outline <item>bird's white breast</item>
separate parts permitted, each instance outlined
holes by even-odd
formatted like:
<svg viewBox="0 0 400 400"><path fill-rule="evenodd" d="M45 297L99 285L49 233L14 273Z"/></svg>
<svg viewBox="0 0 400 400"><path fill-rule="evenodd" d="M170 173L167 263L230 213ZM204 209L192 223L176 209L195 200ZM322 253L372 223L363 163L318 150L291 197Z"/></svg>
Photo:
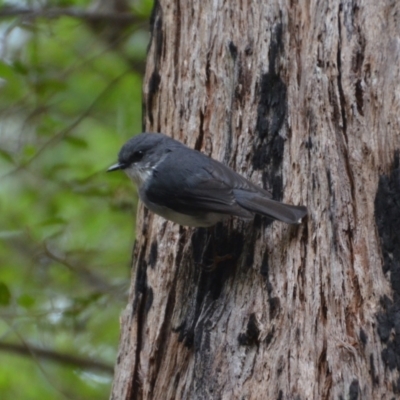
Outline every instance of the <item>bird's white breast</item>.
<svg viewBox="0 0 400 400"><path fill-rule="evenodd" d="M147 166L141 166L132 165L124 170L125 174L138 186L139 190L144 182L145 182L152 176L153 172L153 168L150 167L146 165Z"/></svg>

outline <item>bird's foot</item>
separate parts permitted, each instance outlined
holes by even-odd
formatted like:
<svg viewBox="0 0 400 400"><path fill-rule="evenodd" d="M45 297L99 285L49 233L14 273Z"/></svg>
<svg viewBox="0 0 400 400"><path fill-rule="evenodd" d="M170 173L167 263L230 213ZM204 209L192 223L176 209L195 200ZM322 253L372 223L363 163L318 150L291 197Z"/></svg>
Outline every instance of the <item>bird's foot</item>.
<svg viewBox="0 0 400 400"><path fill-rule="evenodd" d="M212 264L207 265L203 264L199 264L204 271L207 272L211 272L215 270L218 266L221 263L225 261L231 260L233 259L233 255L231 254L227 254L223 256L214 255Z"/></svg>

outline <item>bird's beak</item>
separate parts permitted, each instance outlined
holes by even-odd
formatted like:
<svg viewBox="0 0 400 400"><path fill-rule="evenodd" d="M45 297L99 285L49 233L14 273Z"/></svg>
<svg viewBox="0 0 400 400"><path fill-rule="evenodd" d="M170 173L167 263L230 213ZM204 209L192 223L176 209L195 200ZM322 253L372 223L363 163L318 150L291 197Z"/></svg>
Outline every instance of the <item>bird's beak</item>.
<svg viewBox="0 0 400 400"><path fill-rule="evenodd" d="M124 169L125 166L124 165L120 163L117 163L113 165L107 169L107 172L110 172L122 169Z"/></svg>

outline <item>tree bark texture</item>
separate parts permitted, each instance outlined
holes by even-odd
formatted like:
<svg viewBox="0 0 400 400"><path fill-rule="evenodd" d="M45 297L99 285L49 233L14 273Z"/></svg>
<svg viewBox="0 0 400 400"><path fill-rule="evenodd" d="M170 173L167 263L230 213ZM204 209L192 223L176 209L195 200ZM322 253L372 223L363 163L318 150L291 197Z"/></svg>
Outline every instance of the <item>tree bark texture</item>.
<svg viewBox="0 0 400 400"><path fill-rule="evenodd" d="M152 34L144 86L144 130L163 132L227 164L246 177L270 190L275 198L309 207L309 216L300 226L291 226L257 217L251 223L234 218L217 226L214 239L205 229L183 228L139 207L137 226L137 240L134 248L132 286L128 305L122 317L121 341L111 399L393 399L400 393L400 130L400 2L387 0L299 1L197 1L161 0L156 3L151 23ZM222 256L229 253L233 255L212 271L206 270L214 249Z"/></svg>

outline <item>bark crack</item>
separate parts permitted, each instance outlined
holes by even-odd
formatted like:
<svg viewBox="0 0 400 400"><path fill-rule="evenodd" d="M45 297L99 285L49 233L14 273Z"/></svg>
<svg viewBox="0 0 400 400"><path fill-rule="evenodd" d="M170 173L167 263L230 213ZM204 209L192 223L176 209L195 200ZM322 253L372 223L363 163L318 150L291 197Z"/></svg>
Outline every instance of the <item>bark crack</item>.
<svg viewBox="0 0 400 400"><path fill-rule="evenodd" d="M141 385L139 369L140 359L140 354L143 340L143 336L142 334L144 321L145 307L144 295L140 295L140 297L138 300L139 306L138 304L137 319L137 339L135 353L135 360L133 372L132 377L132 385L131 400L135 400L141 397Z"/></svg>
<svg viewBox="0 0 400 400"><path fill-rule="evenodd" d="M355 188L353 176L351 169L348 151L348 136L347 127L346 104L346 100L345 98L342 80L342 61L341 59L342 53L341 49L342 45L342 33L341 16L343 9L343 4L340 4L338 11L338 35L337 58L337 68L338 72L337 77L337 82L339 94L340 112L341 110L342 127L345 144L342 149L345 162L346 171L349 178L350 187L352 199L352 203L355 215L357 214L355 196ZM353 255L353 248L352 253Z"/></svg>
<svg viewBox="0 0 400 400"><path fill-rule="evenodd" d="M355 223L357 214L357 207L355 191L355 185L348 148L347 116L346 115L346 100L344 92L342 79L343 77L342 54L342 43L343 39L342 32L342 25L341 16L343 12L343 5L342 2L339 6L337 19L338 21L338 33L337 56L337 68L338 72L337 77L337 82L339 94L339 101L342 123L342 127L344 142L341 139L342 145L341 147L346 172L350 187L351 203L350 205L353 211L353 221L349 221L349 227L346 232L348 236L349 249L350 253L350 262L352 277L352 281L356 298L356 305L360 304L361 300L361 294L359 289L358 280L354 270L354 263L355 257L354 253L352 225Z"/></svg>
<svg viewBox="0 0 400 400"><path fill-rule="evenodd" d="M342 68L341 57L342 35L341 18L342 8L342 4L340 4L338 14L338 36L337 59L337 67L338 71L337 80L339 95L341 114L342 119L343 131L346 143L348 145L347 128L347 119L345 110L346 102L343 88L342 79Z"/></svg>
<svg viewBox="0 0 400 400"><path fill-rule="evenodd" d="M161 370L161 367L166 353L168 348L166 345L169 336L173 311L175 306L175 297L178 267L176 267L175 275L172 281L173 285L168 295L167 303L164 316L163 315L164 322L160 328L157 343L154 347L157 349L155 360L155 367L152 376L150 385L151 391L149 398L153 398L153 392L156 387L156 382Z"/></svg>
<svg viewBox="0 0 400 400"><path fill-rule="evenodd" d="M174 86L178 85L180 74L179 76L180 69L177 67L180 65L181 43L181 12L180 1L177 1L176 3L175 24L176 22L175 33L175 39L174 58L175 66L174 81L175 85Z"/></svg>
<svg viewBox="0 0 400 400"><path fill-rule="evenodd" d="M141 382L139 370L140 356L143 340L143 331L144 321L146 317L147 277L147 264L144 258L145 256L145 251L141 251L138 258L135 287L135 297L133 307L133 314L136 314L136 318L137 322L136 326L137 334L134 365L132 376L132 390L130 396L131 400L135 400L141 397ZM147 239L145 239L142 250L147 248Z"/></svg>

